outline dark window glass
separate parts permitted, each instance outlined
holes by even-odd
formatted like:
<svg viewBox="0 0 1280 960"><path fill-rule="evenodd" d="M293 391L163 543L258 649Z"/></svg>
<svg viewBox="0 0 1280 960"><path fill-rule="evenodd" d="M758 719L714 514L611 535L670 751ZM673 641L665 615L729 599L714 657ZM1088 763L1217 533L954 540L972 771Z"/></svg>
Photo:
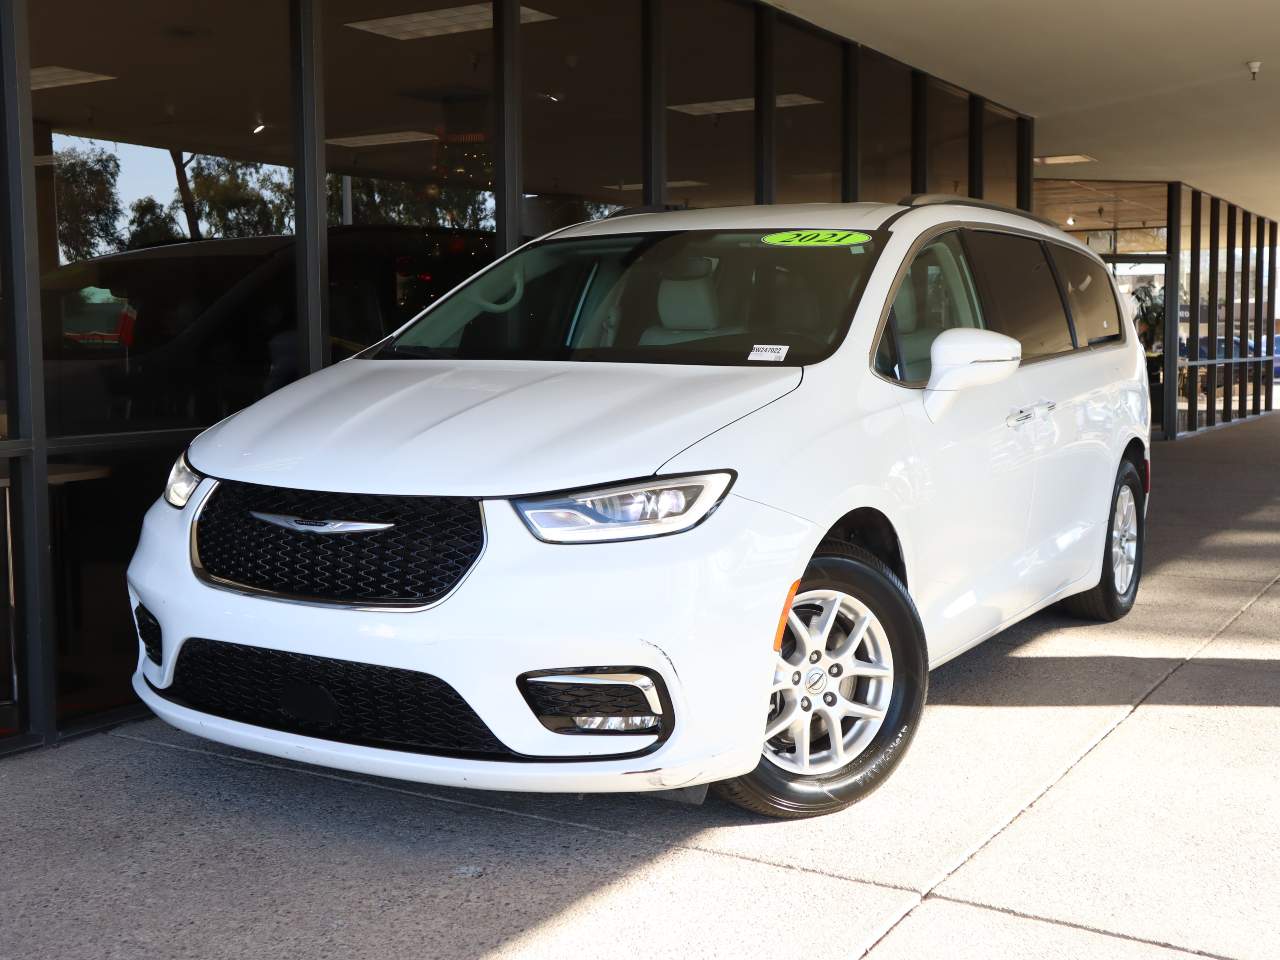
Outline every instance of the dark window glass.
<svg viewBox="0 0 1280 960"><path fill-rule="evenodd" d="M725 0L683 0L678 4L666 4L664 17L667 64L668 202L696 207L753 204L755 197L754 164L754 11L750 6Z"/></svg>
<svg viewBox="0 0 1280 960"><path fill-rule="evenodd" d="M32 6L30 26L37 213L48 425L52 435L208 425L297 376L292 239L294 217L287 5L231 0L218 6L216 18L204 2L177 0L160 5L105 4L83 0L49 0Z"/></svg>
<svg viewBox="0 0 1280 960"><path fill-rule="evenodd" d="M863 47L860 53L860 83L858 91L860 118L859 142L860 146L860 200L894 203L911 192L911 69L905 65Z"/></svg>
<svg viewBox="0 0 1280 960"><path fill-rule="evenodd" d="M145 454L98 454L51 458L49 464L50 525L53 537L52 566L57 627L57 704L59 720L65 722L134 702L130 679L137 665L140 648L125 583L125 571L138 540L143 514L160 494L177 449Z"/></svg>
<svg viewBox="0 0 1280 960"><path fill-rule="evenodd" d="M794 365L817 362L829 355L842 340L879 249L882 237L861 235L866 242L851 245L791 248L764 243L759 232L689 231L640 233L544 241L505 260L454 293L393 341L381 357L409 358L560 360L731 365Z"/></svg>
<svg viewBox="0 0 1280 960"><path fill-rule="evenodd" d="M973 231L968 234L968 246L982 290L988 327L1020 341L1024 361L1073 350L1070 331L1058 288L1040 242L1030 238L985 231Z"/></svg>
<svg viewBox="0 0 1280 960"><path fill-rule="evenodd" d="M1122 339L1121 319L1118 306L1106 268L1084 255L1052 243L1050 249L1067 297L1078 340L1081 346L1099 344Z"/></svg>
<svg viewBox="0 0 1280 960"><path fill-rule="evenodd" d="M590 0L542 0L534 6L553 19L527 20L521 28L523 67L524 232L531 237L571 223L603 217L618 209L642 203L642 95L639 0L616 0L604 4Z"/></svg>
<svg viewBox="0 0 1280 960"><path fill-rule="evenodd" d="M983 156L983 175L984 199L1014 208L1017 203L1017 122L1015 117L997 108L988 105L984 111Z"/></svg>
<svg viewBox="0 0 1280 960"><path fill-rule="evenodd" d="M931 241L917 255L902 280L890 311L890 326L885 335L894 337L897 360L896 377L908 382L923 382L928 380L931 370L931 349L933 342L942 331L953 328L984 328L984 323L970 270L957 234L950 233Z"/></svg>
<svg viewBox="0 0 1280 960"><path fill-rule="evenodd" d="M834 40L784 20L775 29L775 80L777 93L776 198L779 203L820 202L839 202L841 198L841 103L841 47Z"/></svg>
<svg viewBox="0 0 1280 960"><path fill-rule="evenodd" d="M969 113L968 94L933 79L928 86L927 124L928 156L927 188L929 192L967 196L969 191L968 176L968 135Z"/></svg>
<svg viewBox="0 0 1280 960"><path fill-rule="evenodd" d="M328 217L331 228L330 294L331 358L337 360L382 337L492 258L494 246L493 141L493 31L490 5L460 7L454 0L394 0L373 5L364 0L328 0L317 7L323 15L325 119ZM541 7L524 10L525 29L549 27L554 22Z"/></svg>

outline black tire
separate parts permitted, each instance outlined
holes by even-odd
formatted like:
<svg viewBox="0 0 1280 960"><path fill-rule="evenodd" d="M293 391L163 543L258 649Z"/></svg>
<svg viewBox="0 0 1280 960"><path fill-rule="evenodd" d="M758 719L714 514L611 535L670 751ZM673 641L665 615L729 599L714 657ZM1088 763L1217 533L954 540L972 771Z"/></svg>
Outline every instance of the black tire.
<svg viewBox="0 0 1280 960"><path fill-rule="evenodd" d="M1099 583L1087 591L1063 599L1059 605L1066 613L1081 619L1100 622L1113 622L1127 615L1134 605L1142 574L1145 539L1145 502L1141 477L1136 466L1126 458L1120 465L1109 502L1106 524L1107 533L1104 541L1102 571ZM1136 557L1133 575L1126 591L1122 593L1116 591L1111 551L1112 530L1115 520L1115 506L1121 490L1125 486L1129 487L1137 507L1137 526Z"/></svg>
<svg viewBox="0 0 1280 960"><path fill-rule="evenodd" d="M849 806L876 789L896 768L917 730L927 695L928 665L924 633L916 608L901 581L883 562L867 551L840 541L823 541L801 580L799 592L818 589L836 589L855 597L867 605L883 625L893 658L893 690L882 726L870 743L848 765L825 775L803 775L787 772L763 756L755 769L746 775L711 785L714 793L726 800L755 813L777 818L796 819L831 813Z"/></svg>

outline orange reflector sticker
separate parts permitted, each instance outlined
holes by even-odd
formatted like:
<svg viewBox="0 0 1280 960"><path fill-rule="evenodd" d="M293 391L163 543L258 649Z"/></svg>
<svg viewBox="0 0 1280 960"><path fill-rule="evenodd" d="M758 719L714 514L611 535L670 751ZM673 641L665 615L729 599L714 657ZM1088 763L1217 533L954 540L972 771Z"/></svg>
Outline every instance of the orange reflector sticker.
<svg viewBox="0 0 1280 960"><path fill-rule="evenodd" d="M777 630L774 643L774 651L780 651L787 624L788 617L796 594L800 585L800 581L798 580L791 586L783 608Z"/></svg>

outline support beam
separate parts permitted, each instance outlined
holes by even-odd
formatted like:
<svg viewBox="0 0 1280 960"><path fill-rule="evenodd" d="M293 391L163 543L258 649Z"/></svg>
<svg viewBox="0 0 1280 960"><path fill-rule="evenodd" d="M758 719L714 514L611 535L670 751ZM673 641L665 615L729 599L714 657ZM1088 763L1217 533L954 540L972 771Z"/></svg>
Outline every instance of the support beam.
<svg viewBox="0 0 1280 960"><path fill-rule="evenodd" d="M523 243L522 206L523 177L522 170L522 106L520 42L520 0L493 0L495 75L492 94L496 98L495 161L495 198L498 254L503 255Z"/></svg>
<svg viewBox="0 0 1280 960"><path fill-rule="evenodd" d="M1034 119L1027 117L1019 117L1016 122L1017 185L1016 187L1017 205L1019 209L1029 211L1033 210L1034 168Z"/></svg>
<svg viewBox="0 0 1280 960"><path fill-rule="evenodd" d="M984 159L984 149L986 99L975 94L969 95L968 142L968 191L971 198L983 199L985 186Z"/></svg>
<svg viewBox="0 0 1280 960"><path fill-rule="evenodd" d="M921 71L913 70L911 82L911 193L916 194L927 193L929 189L928 178L928 109L929 77Z"/></svg>
<svg viewBox="0 0 1280 960"><path fill-rule="evenodd" d="M854 202L859 199L860 185L859 159L860 155L860 114L859 103L861 46L850 41L843 41L842 46L841 173L841 197L844 202Z"/></svg>
<svg viewBox="0 0 1280 960"><path fill-rule="evenodd" d="M667 202L667 121L666 98L666 63L664 30L665 0L642 0L642 52L643 85L642 104L644 205L661 209Z"/></svg>
<svg viewBox="0 0 1280 960"><path fill-rule="evenodd" d="M1172 181L1167 188L1167 255L1165 275L1163 358L1162 423L1164 440L1176 440L1177 432L1178 392L1177 388L1178 366L1178 349L1179 299L1178 292L1181 243L1181 183Z"/></svg>
<svg viewBox="0 0 1280 960"><path fill-rule="evenodd" d="M297 318L299 334L301 376L319 370L329 362L327 213L321 23L318 0L290 0L291 81L295 152L295 259Z"/></svg>
<svg viewBox="0 0 1280 960"><path fill-rule="evenodd" d="M776 199L776 94L774 44L776 13L773 7L758 3L755 8L755 149L756 203L761 204L773 204Z"/></svg>
<svg viewBox="0 0 1280 960"><path fill-rule="evenodd" d="M57 737L55 646L56 629L52 596L52 574L47 539L50 530L45 411L45 396L32 121L28 43L28 0L6 0L0 4L0 124L3 128L0 187L0 230L4 231L2 276L5 287L2 321L8 340L7 359L10 391L10 434L30 443L30 452L10 461L14 591L18 636L19 699L29 734L49 745Z"/></svg>

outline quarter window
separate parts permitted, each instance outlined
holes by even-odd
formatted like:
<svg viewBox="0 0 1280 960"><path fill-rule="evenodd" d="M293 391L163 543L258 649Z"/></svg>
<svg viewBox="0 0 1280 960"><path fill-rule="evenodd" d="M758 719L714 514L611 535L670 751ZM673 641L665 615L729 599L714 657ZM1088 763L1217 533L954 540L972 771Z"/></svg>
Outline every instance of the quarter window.
<svg viewBox="0 0 1280 960"><path fill-rule="evenodd" d="M930 353L933 342L942 331L957 327L980 328L984 325L971 274L957 233L948 233L930 242L918 253L902 280L890 313L890 322L877 353L877 370L897 354L893 375L906 382L927 382L931 371Z"/></svg>
<svg viewBox="0 0 1280 960"><path fill-rule="evenodd" d="M967 245L982 289L988 327L1020 341L1024 361L1072 351L1073 342L1061 295L1041 243L1032 238L986 231L974 231L966 235Z"/></svg>
<svg viewBox="0 0 1280 960"><path fill-rule="evenodd" d="M1122 328L1119 310L1110 280L1104 267L1083 254L1052 243L1049 248L1067 296L1078 341L1082 347L1102 344L1122 339Z"/></svg>

